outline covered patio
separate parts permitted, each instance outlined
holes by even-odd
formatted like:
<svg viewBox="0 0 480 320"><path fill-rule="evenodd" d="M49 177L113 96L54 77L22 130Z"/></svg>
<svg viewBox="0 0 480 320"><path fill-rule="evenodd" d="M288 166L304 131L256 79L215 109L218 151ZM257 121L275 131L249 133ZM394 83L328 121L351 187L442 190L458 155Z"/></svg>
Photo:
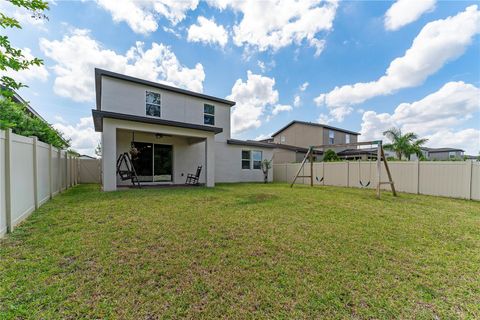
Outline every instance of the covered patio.
<svg viewBox="0 0 480 320"><path fill-rule="evenodd" d="M221 128L143 117L94 110L95 128L103 132L102 139L102 167L103 191L114 191L119 186L127 186L132 184L130 180L122 181L116 171L116 163L119 156L125 152L129 153L133 147L138 150L138 155L131 159L137 172L139 182L144 186L173 186L185 184L187 175L195 173L198 167L203 166L198 182L212 188L215 182L215 143L214 138L216 134L222 132Z"/></svg>

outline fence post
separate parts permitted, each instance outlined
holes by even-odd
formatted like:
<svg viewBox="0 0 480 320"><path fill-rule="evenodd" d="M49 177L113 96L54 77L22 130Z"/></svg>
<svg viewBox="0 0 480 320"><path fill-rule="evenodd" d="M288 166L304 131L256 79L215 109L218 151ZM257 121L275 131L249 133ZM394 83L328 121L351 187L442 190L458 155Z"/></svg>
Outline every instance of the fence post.
<svg viewBox="0 0 480 320"><path fill-rule="evenodd" d="M64 165L65 165L64 170L65 182L64 180L65 184L65 190L69 189L68 188L68 154L66 150L65 153L65 160Z"/></svg>
<svg viewBox="0 0 480 320"><path fill-rule="evenodd" d="M350 167L349 169L350 165L350 162L348 161L346 161L347 168L346 172L347 170L347 179L346 186L349 187L349 181Z"/></svg>
<svg viewBox="0 0 480 320"><path fill-rule="evenodd" d="M7 232L12 232L13 230L12 218L11 197L11 184L12 172L11 168L12 154L12 133L11 128L7 128L5 132L5 192L6 212L6 216Z"/></svg>
<svg viewBox="0 0 480 320"><path fill-rule="evenodd" d="M53 165L52 154L53 148L51 144L49 144L49 156L48 160L49 166L49 199L52 199L53 197Z"/></svg>
<svg viewBox="0 0 480 320"><path fill-rule="evenodd" d="M37 151L38 145L38 138L34 136L30 138L32 138L33 154L33 174L34 194L34 199L35 209L39 209L38 192L38 149Z"/></svg>
<svg viewBox="0 0 480 320"><path fill-rule="evenodd" d="M58 189L58 193L61 193L62 189L62 170L61 153L61 149L57 148L58 153L57 154L58 162L57 177Z"/></svg>
<svg viewBox="0 0 480 320"><path fill-rule="evenodd" d="M470 200L472 199L472 182L473 166L473 162L472 160L468 160L466 161L465 161L467 172L466 177L467 175L467 187L466 198Z"/></svg>
<svg viewBox="0 0 480 320"><path fill-rule="evenodd" d="M419 194L420 194L420 162L418 158L417 160L417 172L416 189L416 193Z"/></svg>

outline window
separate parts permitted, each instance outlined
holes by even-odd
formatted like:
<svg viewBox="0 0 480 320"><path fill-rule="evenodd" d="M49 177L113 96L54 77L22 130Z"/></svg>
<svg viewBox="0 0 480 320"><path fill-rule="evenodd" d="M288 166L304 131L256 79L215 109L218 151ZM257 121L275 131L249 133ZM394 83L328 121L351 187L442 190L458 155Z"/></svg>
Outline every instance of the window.
<svg viewBox="0 0 480 320"><path fill-rule="evenodd" d="M204 104L204 124L211 125L215 125L215 107L212 105L208 104Z"/></svg>
<svg viewBox="0 0 480 320"><path fill-rule="evenodd" d="M253 169L261 169L262 155L262 151L252 151Z"/></svg>
<svg viewBox="0 0 480 320"><path fill-rule="evenodd" d="M345 137L345 141L348 145L350 142L350 135L348 134L347 133Z"/></svg>
<svg viewBox="0 0 480 320"><path fill-rule="evenodd" d="M329 144L334 144L334 132L333 130L329 130Z"/></svg>
<svg viewBox="0 0 480 320"><path fill-rule="evenodd" d="M285 136L282 135L280 141L281 139L281 143L285 143L286 139Z"/></svg>
<svg viewBox="0 0 480 320"><path fill-rule="evenodd" d="M246 150L242 150L242 159L241 161L242 169L250 169L250 165L251 157L250 159L251 153L251 152Z"/></svg>
<svg viewBox="0 0 480 320"><path fill-rule="evenodd" d="M146 114L147 116L160 117L161 115L161 95L158 93L153 92L149 91L146 91Z"/></svg>
<svg viewBox="0 0 480 320"><path fill-rule="evenodd" d="M449 158L452 159L456 158L456 152L449 152Z"/></svg>

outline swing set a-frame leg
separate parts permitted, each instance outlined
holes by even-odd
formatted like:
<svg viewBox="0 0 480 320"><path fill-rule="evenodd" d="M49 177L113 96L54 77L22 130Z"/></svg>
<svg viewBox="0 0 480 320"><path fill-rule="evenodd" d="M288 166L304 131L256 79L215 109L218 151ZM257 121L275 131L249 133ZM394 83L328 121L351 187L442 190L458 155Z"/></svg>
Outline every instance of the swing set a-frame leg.
<svg viewBox="0 0 480 320"><path fill-rule="evenodd" d="M313 157L312 158L313 154L312 151L314 150L311 148L310 147L304 158L292 182L290 186L292 188L296 181L298 177L300 177L299 175L305 164L308 158L309 159L312 161ZM302 176L303 178L308 177L311 179L311 184L313 187L313 170L312 171L310 176ZM312 168L313 169L313 165L312 163Z"/></svg>

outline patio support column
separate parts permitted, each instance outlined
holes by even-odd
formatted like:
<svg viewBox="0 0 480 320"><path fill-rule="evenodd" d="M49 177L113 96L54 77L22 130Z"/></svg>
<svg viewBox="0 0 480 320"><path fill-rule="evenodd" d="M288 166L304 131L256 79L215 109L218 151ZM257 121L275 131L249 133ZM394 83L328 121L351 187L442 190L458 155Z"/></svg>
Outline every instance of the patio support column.
<svg viewBox="0 0 480 320"><path fill-rule="evenodd" d="M102 171L103 191L115 191L117 187L116 184L116 160L117 156L116 143L116 129L115 125L109 123L109 119L103 119L102 147Z"/></svg>
<svg viewBox="0 0 480 320"><path fill-rule="evenodd" d="M208 136L205 140L205 163L206 171L205 169L206 185L208 187L214 187L215 185L215 144L214 135L210 135L212 136Z"/></svg>

